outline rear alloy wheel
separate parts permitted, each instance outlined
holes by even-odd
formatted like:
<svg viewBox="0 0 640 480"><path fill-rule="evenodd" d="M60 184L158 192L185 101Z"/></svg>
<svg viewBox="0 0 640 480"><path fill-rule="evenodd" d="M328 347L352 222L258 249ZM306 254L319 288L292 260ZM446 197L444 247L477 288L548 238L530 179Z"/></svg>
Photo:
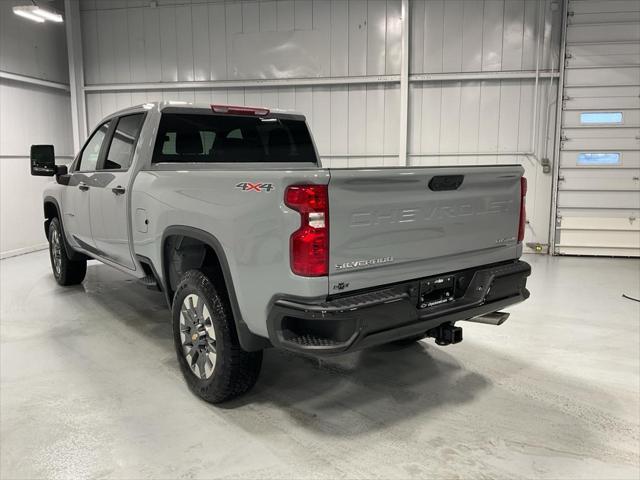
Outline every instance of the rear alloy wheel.
<svg viewBox="0 0 640 480"><path fill-rule="evenodd" d="M174 342L180 367L188 387L198 396L211 403L220 403L241 395L251 389L257 380L262 365L262 351L248 352L242 349L239 342L231 309L225 292L218 292L211 281L202 271L190 270L184 274L176 290L172 306Z"/></svg>
<svg viewBox="0 0 640 480"><path fill-rule="evenodd" d="M49 225L49 248L52 270L57 283L64 286L75 285L80 283L84 280L86 273L86 259L76 260L72 260L67 254L62 231L59 220L57 217L52 219Z"/></svg>
<svg viewBox="0 0 640 480"><path fill-rule="evenodd" d="M203 298L195 294L188 294L183 301L180 313L180 336L182 344L182 350L192 372L201 380L209 379L215 370L216 360L216 337L210 313Z"/></svg>

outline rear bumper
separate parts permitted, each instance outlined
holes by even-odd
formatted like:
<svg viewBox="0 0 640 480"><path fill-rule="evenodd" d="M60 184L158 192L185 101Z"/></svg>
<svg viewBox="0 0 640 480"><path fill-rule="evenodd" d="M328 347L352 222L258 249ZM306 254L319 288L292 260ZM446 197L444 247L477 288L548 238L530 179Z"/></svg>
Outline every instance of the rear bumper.
<svg viewBox="0 0 640 480"><path fill-rule="evenodd" d="M451 323L494 312L527 299L526 279L531 273L530 265L522 261L511 262L472 269L402 283L371 291L326 299L311 300L285 297L275 299L272 303L268 319L268 330L271 343L275 346L291 350L327 355L353 351L424 333L445 323ZM424 293L427 287L442 281L452 281L451 297L445 301L425 301Z"/></svg>

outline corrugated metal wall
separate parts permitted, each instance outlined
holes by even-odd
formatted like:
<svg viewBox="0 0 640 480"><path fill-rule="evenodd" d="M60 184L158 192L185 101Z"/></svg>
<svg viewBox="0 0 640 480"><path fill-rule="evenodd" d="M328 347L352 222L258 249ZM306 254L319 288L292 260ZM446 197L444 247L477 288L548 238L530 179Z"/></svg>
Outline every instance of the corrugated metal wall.
<svg viewBox="0 0 640 480"><path fill-rule="evenodd" d="M561 132L555 252L562 254L622 256L640 256L640 2L631 0L619 0L607 2L592 0L570 0L569 5Z"/></svg>
<svg viewBox="0 0 640 480"><path fill-rule="evenodd" d="M30 177L29 150L31 144L42 143L55 145L57 155L61 157L72 155L70 98L68 92L0 77L0 257L10 254L24 252L46 243L42 227L42 188L51 179ZM64 26L53 24L39 25L12 14L12 5L25 3L17 1L0 1L0 76L11 74L62 83L68 83L68 69Z"/></svg>
<svg viewBox="0 0 640 480"><path fill-rule="evenodd" d="M158 1L155 9L143 0L82 0L81 11L88 123L93 127L102 116L129 105L160 99L256 105L296 109L307 115L325 165L335 167L397 165L400 137L401 0L336 0ZM551 175L542 172L540 159L552 155L557 80L552 76L536 79L531 73L538 66L543 72L557 69L561 11L558 0L410 0L410 27L409 164L417 165L496 163L522 162L530 179L528 241L548 243L551 186ZM534 100L537 96L537 122L534 126ZM317 84L301 85L299 78ZM522 155L535 151L537 157ZM507 71L514 78L504 78Z"/></svg>

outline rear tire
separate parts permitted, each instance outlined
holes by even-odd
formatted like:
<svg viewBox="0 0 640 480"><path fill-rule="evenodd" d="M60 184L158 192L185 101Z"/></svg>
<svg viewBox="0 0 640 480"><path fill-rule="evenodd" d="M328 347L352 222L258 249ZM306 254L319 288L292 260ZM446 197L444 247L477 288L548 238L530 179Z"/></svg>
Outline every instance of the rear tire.
<svg viewBox="0 0 640 480"><path fill-rule="evenodd" d="M230 305L224 292L218 292L211 281L203 272L196 270L189 270L182 278L176 290L172 307L174 342L180 368L190 390L206 401L215 404L230 400L245 393L253 387L257 380L262 365L262 351L254 352L247 352L240 346Z"/></svg>
<svg viewBox="0 0 640 480"><path fill-rule="evenodd" d="M87 263L86 259L76 260L72 260L67 254L63 232L58 218L54 217L50 222L48 231L49 249L52 270L57 283L63 286L67 286L80 284L85 279Z"/></svg>

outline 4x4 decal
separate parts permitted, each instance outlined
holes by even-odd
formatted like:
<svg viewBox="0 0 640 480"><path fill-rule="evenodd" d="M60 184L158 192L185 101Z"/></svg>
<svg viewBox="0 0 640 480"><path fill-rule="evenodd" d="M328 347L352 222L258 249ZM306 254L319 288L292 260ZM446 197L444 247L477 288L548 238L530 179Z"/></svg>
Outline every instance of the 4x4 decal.
<svg viewBox="0 0 640 480"><path fill-rule="evenodd" d="M275 189L274 185L271 183L263 183L259 182L255 183L249 182L241 182L236 185L236 188L238 188L245 192L249 192L253 191L258 192L265 192L263 191L269 192Z"/></svg>

